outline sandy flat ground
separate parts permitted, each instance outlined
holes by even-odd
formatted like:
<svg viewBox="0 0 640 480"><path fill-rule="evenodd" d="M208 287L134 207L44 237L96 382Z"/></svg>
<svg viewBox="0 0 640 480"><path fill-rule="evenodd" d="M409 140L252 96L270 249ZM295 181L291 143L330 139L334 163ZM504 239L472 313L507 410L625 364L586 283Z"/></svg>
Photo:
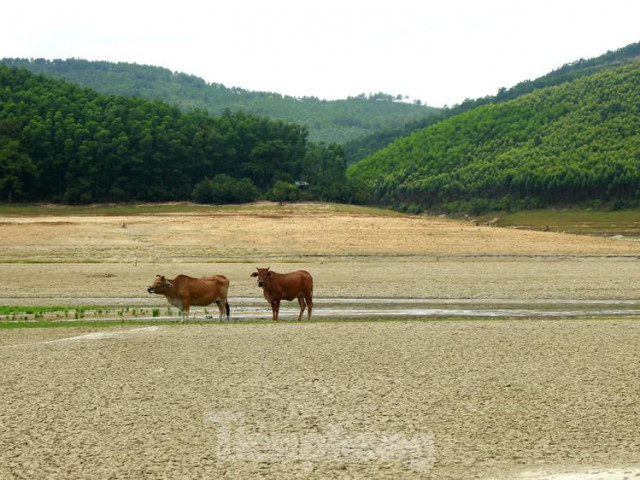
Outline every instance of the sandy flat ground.
<svg viewBox="0 0 640 480"><path fill-rule="evenodd" d="M322 206L276 207L272 209L203 215L174 214L130 216L72 216L6 217L0 221L0 263L6 281L0 289L0 303L11 304L39 303L54 304L58 298L126 297L133 302L146 301L143 292L158 273L171 277L181 273L196 276L223 273L231 279L230 296L261 296L248 276L258 266L269 266L279 272L305 267L316 277L315 294L320 297L503 298L640 298L640 242L553 233L500 229L441 218L334 213Z"/></svg>
<svg viewBox="0 0 640 480"><path fill-rule="evenodd" d="M206 261L229 258L289 258L297 256L414 255L632 255L639 255L640 243L557 233L502 229L444 218L346 213L338 213L321 206L310 206L303 208L274 206L269 211L247 210L206 214L168 214L125 216L49 216L27 217L7 216L0 221L0 260L27 258L41 260L124 261L137 262L169 260L173 262Z"/></svg>
<svg viewBox="0 0 640 480"><path fill-rule="evenodd" d="M494 299L498 298L529 299L640 299L640 262L634 258L607 257L599 258L464 258L456 257L439 259L419 257L394 257L371 259L352 258L339 261L274 261L226 263L152 263L124 264L115 263L27 264L0 264L6 281L0 289L0 304L16 304L59 305L62 297L70 305L102 302L104 298L126 299L127 304L165 306L163 297L147 295L146 288L158 273L171 278L183 272L192 276L224 274L231 280L230 297L261 297L261 292L250 275L258 265L269 266L276 271L283 272L302 268L311 272L314 277L314 293L317 298L359 297L364 298L460 298Z"/></svg>
<svg viewBox="0 0 640 480"><path fill-rule="evenodd" d="M632 472L615 478L640 478L637 462L640 449L640 350L640 323L633 321L567 321L470 321L173 326L97 330L65 329L16 330L2 333L0 353L3 372L0 381L0 478L423 478L446 479L477 478L535 478L527 475L595 471Z"/></svg>
<svg viewBox="0 0 640 480"><path fill-rule="evenodd" d="M583 479L640 478L640 414L637 400L640 387L640 323L634 318L613 320L560 320L385 322L176 325L97 329L72 328L3 330L0 334L0 478L425 478L448 479L475 478ZM261 296L249 275L258 264L282 271L304 268L314 274L316 298L586 299L640 299L640 242L501 229L438 218L335 213L320 205L276 209L193 215L3 217L0 221L0 304L27 305L59 304L60 298L82 304L113 299L126 304L167 305L163 298L148 295L145 290L155 275L225 273L231 280L231 298Z"/></svg>

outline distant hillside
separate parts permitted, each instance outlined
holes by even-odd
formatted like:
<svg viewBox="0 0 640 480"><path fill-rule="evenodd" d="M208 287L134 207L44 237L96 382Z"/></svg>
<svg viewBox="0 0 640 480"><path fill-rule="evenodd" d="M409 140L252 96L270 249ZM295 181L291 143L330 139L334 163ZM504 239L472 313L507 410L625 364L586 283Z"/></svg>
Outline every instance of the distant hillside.
<svg viewBox="0 0 640 480"><path fill-rule="evenodd" d="M374 198L380 203L417 210L424 208L478 212L490 209L524 208L554 204L587 203L598 205L605 201L615 206L637 205L640 200L640 61L621 67L613 67L557 86L542 88L511 101L481 106L421 130L400 140L349 168L350 179L372 188Z"/></svg>
<svg viewBox="0 0 640 480"><path fill-rule="evenodd" d="M437 114L426 118L410 122L400 127L395 127L382 130L346 142L344 146L346 160L349 165L357 162L392 143L396 139L409 135L414 132L443 120L468 111L483 105L508 101L542 88L557 85L599 72L604 69L635 62L640 58L640 43L635 43L625 47L588 60L583 59L567 64L548 74L533 80L526 80L509 89L503 88L494 96L488 96L474 100L468 99L461 104L448 109L443 110Z"/></svg>
<svg viewBox="0 0 640 480"><path fill-rule="evenodd" d="M366 96L351 97L345 100L326 101L311 97L296 98L275 93L249 91L239 88L229 88L219 84L208 84L203 79L183 73L175 73L165 68L123 63L95 62L77 59L62 60L26 59L5 59L0 61L8 65L25 67L33 72L64 79L93 89L101 93L161 100L177 106L184 111L199 109L215 114L220 114L227 110L236 111L240 110L307 126L311 140L341 143L383 129L398 127L412 121L426 118L440 110L436 108L401 102L395 97L382 93Z"/></svg>

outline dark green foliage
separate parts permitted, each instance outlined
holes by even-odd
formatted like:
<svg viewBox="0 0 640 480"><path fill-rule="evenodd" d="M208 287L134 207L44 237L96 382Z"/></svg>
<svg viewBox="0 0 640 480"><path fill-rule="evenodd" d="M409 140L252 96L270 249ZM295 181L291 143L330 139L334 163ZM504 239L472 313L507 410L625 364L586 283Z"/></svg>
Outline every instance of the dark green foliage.
<svg viewBox="0 0 640 480"><path fill-rule="evenodd" d="M482 106L424 129L408 137L401 139L350 168L350 177L366 183L379 203L397 206L404 204L455 211L470 211L476 213L492 209L510 209L529 208L552 204L584 203L596 200L611 204L632 205L640 200L640 62L623 67L613 68L558 86L541 89L512 101Z"/></svg>
<svg viewBox="0 0 640 480"><path fill-rule="evenodd" d="M410 121L427 117L437 112L436 108L401 102L399 98L381 93L351 97L346 100L326 101L313 97L298 98L267 92L254 92L238 88L228 88L220 84L207 84L203 79L182 73L174 73L165 68L123 63L97 62L78 59L59 60L29 59L5 59L1 61L7 65L24 67L34 72L68 80L106 94L161 100L177 106L184 111L199 109L218 115L227 110L235 111L240 110L307 126L311 140L341 143L383 129L401 126Z"/></svg>
<svg viewBox="0 0 640 480"><path fill-rule="evenodd" d="M330 200L347 201L346 182L346 165L341 145L336 144L326 145L311 144L309 147L304 164L301 178L310 184L309 190L315 198L322 200Z"/></svg>
<svg viewBox="0 0 640 480"><path fill-rule="evenodd" d="M19 122L14 118L9 118L5 119L0 119L0 200L11 202L14 198L19 199L24 196L28 187L33 181L38 170L21 143L21 130Z"/></svg>
<svg viewBox="0 0 640 480"><path fill-rule="evenodd" d="M251 202L259 198L259 191L252 181L248 178L236 179L226 174L220 174L211 179L206 179L196 185L193 191L193 200L200 203L224 204L245 203Z"/></svg>
<svg viewBox="0 0 640 480"><path fill-rule="evenodd" d="M211 201L253 199L257 196L255 187L266 193L278 180L294 182L308 169L305 165L307 154L307 128L242 112L231 113L227 111L217 118L200 111L183 113L177 108L161 102L123 97L103 96L91 90L0 64L0 199L11 201L43 200L70 203L187 200L193 195L211 196ZM331 165L342 170L337 174L344 183L344 162ZM222 174L232 177L233 181L215 181ZM333 156L335 152L329 149L325 155Z"/></svg>
<svg viewBox="0 0 640 480"><path fill-rule="evenodd" d="M296 185L280 180L278 180L270 191L268 196L270 200L281 202L290 201L298 201L300 198L300 191Z"/></svg>
<svg viewBox="0 0 640 480"><path fill-rule="evenodd" d="M500 103L515 99L541 88L560 85L598 72L604 69L635 62L640 58L640 43L636 43L588 60L583 59L563 66L556 70L535 80L526 80L509 89L501 88L495 96L488 96L474 100L468 99L461 103L450 108L446 108L428 117L411 121L399 127L384 128L370 134L347 141L344 145L345 156L349 166L384 148L397 139L407 136L426 127L485 105Z"/></svg>

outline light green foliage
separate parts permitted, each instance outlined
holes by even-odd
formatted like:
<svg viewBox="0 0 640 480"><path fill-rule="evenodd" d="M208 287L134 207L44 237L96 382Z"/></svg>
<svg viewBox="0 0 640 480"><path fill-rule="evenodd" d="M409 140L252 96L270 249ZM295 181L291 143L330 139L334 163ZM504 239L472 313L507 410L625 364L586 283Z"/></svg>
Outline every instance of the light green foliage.
<svg viewBox="0 0 640 480"><path fill-rule="evenodd" d="M640 55L640 43L635 43L614 51L610 51L600 56L586 60L582 59L565 65L545 75L534 80L526 80L509 89L500 88L496 95L473 99L467 99L460 104L450 108L446 108L426 118L412 121L400 127L387 128L349 141L344 144L345 157L349 165L353 164L384 148L397 139L408 136L426 127L485 105L501 103L515 99L539 89L558 85L591 75L605 69L630 63L635 63Z"/></svg>
<svg viewBox="0 0 640 480"><path fill-rule="evenodd" d="M640 62L627 66L608 70L555 87L541 89L515 100L495 105L486 105L446 120L401 139L350 168L350 177L360 181L373 189L375 198L382 203L391 205L410 204L453 211L470 211L477 214L490 209L517 209L555 204L584 203L596 200L619 207L636 204L640 197Z"/></svg>

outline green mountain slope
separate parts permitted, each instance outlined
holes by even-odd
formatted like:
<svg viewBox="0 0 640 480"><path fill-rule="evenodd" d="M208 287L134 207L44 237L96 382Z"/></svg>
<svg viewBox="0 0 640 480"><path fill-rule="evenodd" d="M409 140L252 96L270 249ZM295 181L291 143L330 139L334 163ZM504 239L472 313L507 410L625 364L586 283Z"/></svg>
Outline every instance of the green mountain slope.
<svg viewBox="0 0 640 480"><path fill-rule="evenodd" d="M637 203L640 199L640 62L626 66L613 68L557 86L544 88L506 103L485 105L443 121L400 140L351 167L348 173L352 179L370 187L377 202L396 206L407 205L448 210L479 211L494 208L518 208L562 203L613 202L620 205Z"/></svg>
<svg viewBox="0 0 640 480"><path fill-rule="evenodd" d="M609 68L635 62L640 58L640 42L627 46L591 59L581 59L575 62L564 65L548 74L533 80L526 80L509 89L503 88L494 96L489 96L473 100L467 99L463 103L441 111L427 118L414 121L400 127L389 128L345 142L344 149L347 162L350 165L387 146L395 140L443 120L468 111L483 105L508 101L530 93L538 89L557 85L590 75Z"/></svg>
<svg viewBox="0 0 640 480"><path fill-rule="evenodd" d="M383 129L400 126L414 120L425 118L440 110L435 108L401 102L387 94L362 95L344 100L326 101L311 97L296 98L275 93L249 91L239 88L228 88L220 84L207 84L203 79L182 73L174 73L165 68L123 63L97 62L75 59L50 61L42 59L31 60L6 58L0 61L6 65L25 67L33 72L60 78L89 87L101 93L161 100L177 106L184 111L201 109L213 114L220 114L227 110L236 111L240 110L307 126L311 140L341 143Z"/></svg>

